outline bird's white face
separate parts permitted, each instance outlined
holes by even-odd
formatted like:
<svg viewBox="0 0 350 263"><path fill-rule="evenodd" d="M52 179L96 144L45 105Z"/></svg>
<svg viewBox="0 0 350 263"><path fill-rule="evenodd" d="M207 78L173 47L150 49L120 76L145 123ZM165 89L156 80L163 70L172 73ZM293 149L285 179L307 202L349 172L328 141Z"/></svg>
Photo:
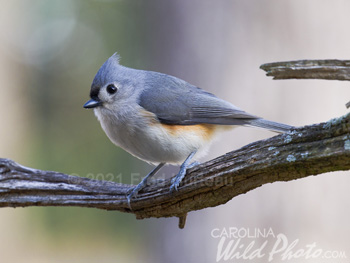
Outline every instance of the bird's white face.
<svg viewBox="0 0 350 263"><path fill-rule="evenodd" d="M100 107L103 107L111 110L115 107L113 106L118 104L118 100L121 100L123 96L121 96L122 90L118 84L114 83L109 83L101 87L96 87L96 89L92 89L94 92L91 93L91 97L92 99L100 102Z"/></svg>
<svg viewBox="0 0 350 263"><path fill-rule="evenodd" d="M116 115L125 108L127 108L137 103L138 92L131 83L114 81L112 82L108 82L104 84L100 85L94 84L91 89L90 96L92 101L91 106L86 104L88 106L85 108L92 108L99 109L104 112L112 111Z"/></svg>

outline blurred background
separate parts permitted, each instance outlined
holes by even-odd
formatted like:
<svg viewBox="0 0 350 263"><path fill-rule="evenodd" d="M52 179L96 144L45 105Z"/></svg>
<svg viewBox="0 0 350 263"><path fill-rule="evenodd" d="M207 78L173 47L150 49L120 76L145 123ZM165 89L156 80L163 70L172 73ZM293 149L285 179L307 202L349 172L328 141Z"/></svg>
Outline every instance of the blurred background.
<svg viewBox="0 0 350 263"><path fill-rule="evenodd" d="M350 59L349 14L350 2L345 0L332 1L304 0L252 0L248 1L170 0L80 0L31 0L0 0L0 61L2 126L0 132L1 157L10 158L26 166L63 172L91 178L120 181L130 183L130 174L146 175L151 167L110 143L92 112L81 108L88 98L91 81L102 63L116 51L120 54L122 64L129 67L152 70L174 75L215 94L254 114L276 121L298 126L326 121L346 113L345 103L350 100L349 82L306 80L273 81L258 68L262 63L301 59ZM137 220L133 215L82 208L0 208L0 262L216 262L219 238L212 238L211 230L229 228L260 229L271 228L275 235L283 233L290 243L298 238L299 242L294 250L316 242L317 248L333 251L345 251L348 258L319 258L314 262L348 262L350 255L350 229L348 225L350 218L349 172L336 172L289 182L266 185L232 200L225 205L189 213L185 230L179 230L177 218ZM257 129L239 128L222 136L212 148L205 161L257 140L270 137L273 133ZM166 173L176 173L177 167L167 167ZM264 237L245 241L263 243ZM305 258L297 258L292 262L305 262ZM226 261L227 262L246 262L250 260Z"/></svg>

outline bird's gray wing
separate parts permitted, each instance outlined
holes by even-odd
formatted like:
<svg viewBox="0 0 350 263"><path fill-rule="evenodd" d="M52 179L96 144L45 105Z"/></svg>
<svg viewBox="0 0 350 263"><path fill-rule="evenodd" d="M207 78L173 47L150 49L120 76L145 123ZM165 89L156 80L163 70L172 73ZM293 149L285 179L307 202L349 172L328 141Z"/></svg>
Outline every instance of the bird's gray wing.
<svg viewBox="0 0 350 263"><path fill-rule="evenodd" d="M144 88L140 95L139 104L145 109L155 114L160 122L164 124L177 125L213 124L226 125L245 125L258 127L271 130L277 132L287 132L294 127L280 123L269 121L248 113L240 109L228 102L218 98L214 95L203 90L175 77L160 73L154 72L147 72L142 84Z"/></svg>
<svg viewBox="0 0 350 263"><path fill-rule="evenodd" d="M209 124L234 125L246 125L248 120L257 119L259 118L241 110L230 103L218 98L212 94L205 91L177 78L160 73L148 72L151 76L147 78L144 84L144 89L140 95L140 99L139 104L147 110L155 114L161 123L168 124L172 124L191 125L204 123Z"/></svg>

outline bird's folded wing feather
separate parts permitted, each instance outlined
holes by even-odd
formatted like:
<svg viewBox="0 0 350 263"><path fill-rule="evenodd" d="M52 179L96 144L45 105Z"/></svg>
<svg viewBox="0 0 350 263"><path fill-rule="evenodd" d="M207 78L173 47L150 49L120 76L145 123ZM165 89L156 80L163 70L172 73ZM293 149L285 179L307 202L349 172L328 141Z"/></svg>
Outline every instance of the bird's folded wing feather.
<svg viewBox="0 0 350 263"><path fill-rule="evenodd" d="M154 73L153 77L146 79L144 85L144 89L140 96L139 104L145 109L155 114L161 123L179 125L191 125L203 123L210 124L233 125L241 125L248 124L250 120L260 118L245 112L226 101L222 100L211 94L184 81L174 77L159 73Z"/></svg>

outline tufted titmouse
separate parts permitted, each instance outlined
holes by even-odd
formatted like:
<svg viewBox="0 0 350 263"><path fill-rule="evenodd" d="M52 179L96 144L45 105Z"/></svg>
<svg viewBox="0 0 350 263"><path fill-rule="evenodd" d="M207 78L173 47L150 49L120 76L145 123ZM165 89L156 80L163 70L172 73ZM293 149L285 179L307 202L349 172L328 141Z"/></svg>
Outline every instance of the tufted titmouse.
<svg viewBox="0 0 350 263"><path fill-rule="evenodd" d="M240 125L258 127L278 132L286 132L294 127L266 120L250 114L215 96L178 78L161 73L134 69L125 67L119 64L119 57L116 52L101 66L92 83L90 94L91 99L85 103L84 108L94 108L94 112L100 122L103 129L111 141L133 155L149 163L157 164L156 168L149 173L133 190L128 196L128 203L147 183L147 179L157 173L159 169L167 163L172 164L181 164L179 173L173 178L170 190L176 190L191 164L192 156L200 157L218 132Z"/></svg>

